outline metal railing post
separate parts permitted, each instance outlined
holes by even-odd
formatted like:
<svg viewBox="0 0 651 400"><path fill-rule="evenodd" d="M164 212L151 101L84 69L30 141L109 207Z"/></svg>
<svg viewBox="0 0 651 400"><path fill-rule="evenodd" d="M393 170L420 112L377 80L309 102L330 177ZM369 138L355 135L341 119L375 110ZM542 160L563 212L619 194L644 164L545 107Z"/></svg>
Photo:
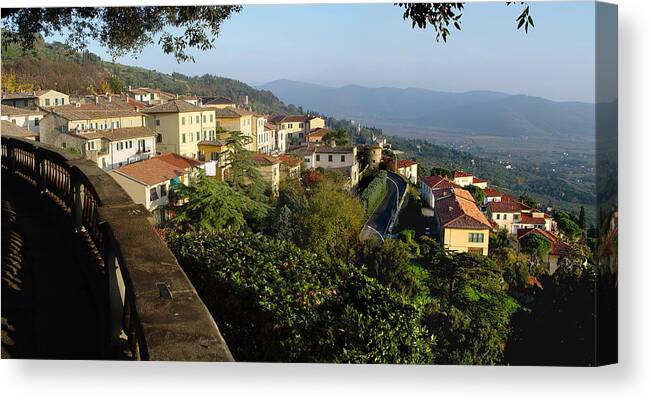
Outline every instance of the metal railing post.
<svg viewBox="0 0 651 400"><path fill-rule="evenodd" d="M82 225L82 221L83 209L82 204L81 181L75 177L71 170L70 176L72 187L72 197L71 212L73 220L73 225L75 233L81 232Z"/></svg>

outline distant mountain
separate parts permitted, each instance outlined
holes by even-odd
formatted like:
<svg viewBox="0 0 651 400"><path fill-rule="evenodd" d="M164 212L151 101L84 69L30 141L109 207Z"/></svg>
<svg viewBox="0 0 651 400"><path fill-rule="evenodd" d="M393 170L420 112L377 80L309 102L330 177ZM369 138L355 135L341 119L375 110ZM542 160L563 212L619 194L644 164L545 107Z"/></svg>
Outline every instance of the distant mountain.
<svg viewBox="0 0 651 400"><path fill-rule="evenodd" d="M306 109L315 110L339 118L349 118L378 125L387 124L406 124L450 131L506 136L538 135L572 137L594 137L595 121L594 104L578 102L559 102L536 97L488 91L475 91L460 93L445 92L414 88L401 89L388 87L374 88L352 85L335 88L287 80L277 80L258 87L272 92L285 103L302 105Z"/></svg>

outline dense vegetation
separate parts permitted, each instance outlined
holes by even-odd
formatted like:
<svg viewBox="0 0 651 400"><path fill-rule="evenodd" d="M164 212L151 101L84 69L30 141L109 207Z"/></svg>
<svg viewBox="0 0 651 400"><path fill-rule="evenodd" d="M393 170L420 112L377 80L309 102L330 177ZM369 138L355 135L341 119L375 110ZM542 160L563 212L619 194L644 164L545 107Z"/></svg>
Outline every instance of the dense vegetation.
<svg viewBox="0 0 651 400"><path fill-rule="evenodd" d="M387 171L382 170L374 177L361 193L361 198L364 204L368 215L372 213L384 198L387 192Z"/></svg>

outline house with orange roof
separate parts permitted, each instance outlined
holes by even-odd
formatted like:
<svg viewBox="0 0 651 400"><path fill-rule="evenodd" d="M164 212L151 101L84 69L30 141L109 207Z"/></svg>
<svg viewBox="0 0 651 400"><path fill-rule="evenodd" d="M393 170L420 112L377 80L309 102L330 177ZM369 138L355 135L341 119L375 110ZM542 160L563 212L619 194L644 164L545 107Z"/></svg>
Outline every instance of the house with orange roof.
<svg viewBox="0 0 651 400"><path fill-rule="evenodd" d="M491 187L488 187L483 189L484 195L484 205L485 205L491 202L498 202L502 201L502 197L504 196L501 192L496 189Z"/></svg>
<svg viewBox="0 0 651 400"><path fill-rule="evenodd" d="M327 134L331 132L330 129L323 127L318 127L320 128L315 128L311 130L310 131L305 137L305 141L308 143L312 143L319 144L324 142L324 138Z"/></svg>
<svg viewBox="0 0 651 400"><path fill-rule="evenodd" d="M480 211L469 192L461 188L454 188L446 190L449 194L436 200L434 211L435 231L438 239L446 249L454 251L488 255L489 249L489 235L491 224L484 214Z"/></svg>
<svg viewBox="0 0 651 400"><path fill-rule="evenodd" d="M421 197L424 202L426 206L433 209L435 205L435 201L437 197L442 197L441 194L443 189L451 189L459 186L455 184L446 178L441 176L428 176L422 178L420 187Z"/></svg>
<svg viewBox="0 0 651 400"><path fill-rule="evenodd" d="M418 175L418 164L412 160L405 159L401 160L396 160L396 173L397 173L405 178L410 182L415 185L417 183Z"/></svg>
<svg viewBox="0 0 651 400"><path fill-rule="evenodd" d="M168 220L169 192L176 185L188 185L205 167L204 162L172 153L166 153L142 161L126 165L113 170L109 174L129 195L135 203L142 204L153 213L158 224Z"/></svg>
<svg viewBox="0 0 651 400"><path fill-rule="evenodd" d="M462 187L465 187L471 185L476 186L482 189L488 188L488 181L475 177L473 174L461 171L453 171L453 182Z"/></svg>

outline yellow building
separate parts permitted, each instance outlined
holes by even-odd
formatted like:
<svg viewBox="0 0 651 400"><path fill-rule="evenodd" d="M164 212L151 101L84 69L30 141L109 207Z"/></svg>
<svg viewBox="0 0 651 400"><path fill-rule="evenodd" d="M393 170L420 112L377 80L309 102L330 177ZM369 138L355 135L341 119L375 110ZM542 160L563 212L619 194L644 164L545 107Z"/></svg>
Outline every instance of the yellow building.
<svg viewBox="0 0 651 400"><path fill-rule="evenodd" d="M66 105L70 103L68 95L64 93L53 90L42 90L30 92L12 93L5 94L2 98L2 104L22 108L35 108L40 107L45 108Z"/></svg>
<svg viewBox="0 0 651 400"><path fill-rule="evenodd" d="M216 140L217 122L214 109L208 108L202 108L182 100L174 100L142 110L148 116L147 125L157 133L157 149L161 152L172 152L186 157L197 158L199 152L198 143L204 140Z"/></svg>
<svg viewBox="0 0 651 400"><path fill-rule="evenodd" d="M201 99L203 107L209 107L217 109L223 109L229 107L236 108L236 103L230 99L222 96L218 96L216 97L212 96L208 96Z"/></svg>
<svg viewBox="0 0 651 400"><path fill-rule="evenodd" d="M289 116L275 115L269 118L270 122L278 125L280 129L285 130L289 140L294 143L301 143L305 141L307 135L313 130L325 127L325 120L321 117L310 115L291 115Z"/></svg>
<svg viewBox="0 0 651 400"><path fill-rule="evenodd" d="M250 141L246 147L248 151L257 152L257 142L253 126L255 113L247 110L228 106L220 109L215 109L216 117L218 122L218 126L227 131L238 131L243 133Z"/></svg>
<svg viewBox="0 0 651 400"><path fill-rule="evenodd" d="M230 167L230 163L229 159L230 149L226 141L220 138L213 140L206 140L198 143L199 154L198 155L198 159L205 162L214 161L216 162L215 167L215 175L216 179L222 181L228 178Z"/></svg>
<svg viewBox="0 0 651 400"><path fill-rule="evenodd" d="M53 144L60 133L68 133L73 131L94 130L105 130L123 128L133 128L145 126L145 115L130 109L98 108L94 105L81 106L79 105L65 105L67 106L54 107L40 122L40 140L45 143Z"/></svg>
<svg viewBox="0 0 651 400"><path fill-rule="evenodd" d="M439 240L447 250L488 255L489 247L489 233L491 226L487 218L480 212L469 191L459 188L452 188L448 196L435 200L435 230Z"/></svg>

